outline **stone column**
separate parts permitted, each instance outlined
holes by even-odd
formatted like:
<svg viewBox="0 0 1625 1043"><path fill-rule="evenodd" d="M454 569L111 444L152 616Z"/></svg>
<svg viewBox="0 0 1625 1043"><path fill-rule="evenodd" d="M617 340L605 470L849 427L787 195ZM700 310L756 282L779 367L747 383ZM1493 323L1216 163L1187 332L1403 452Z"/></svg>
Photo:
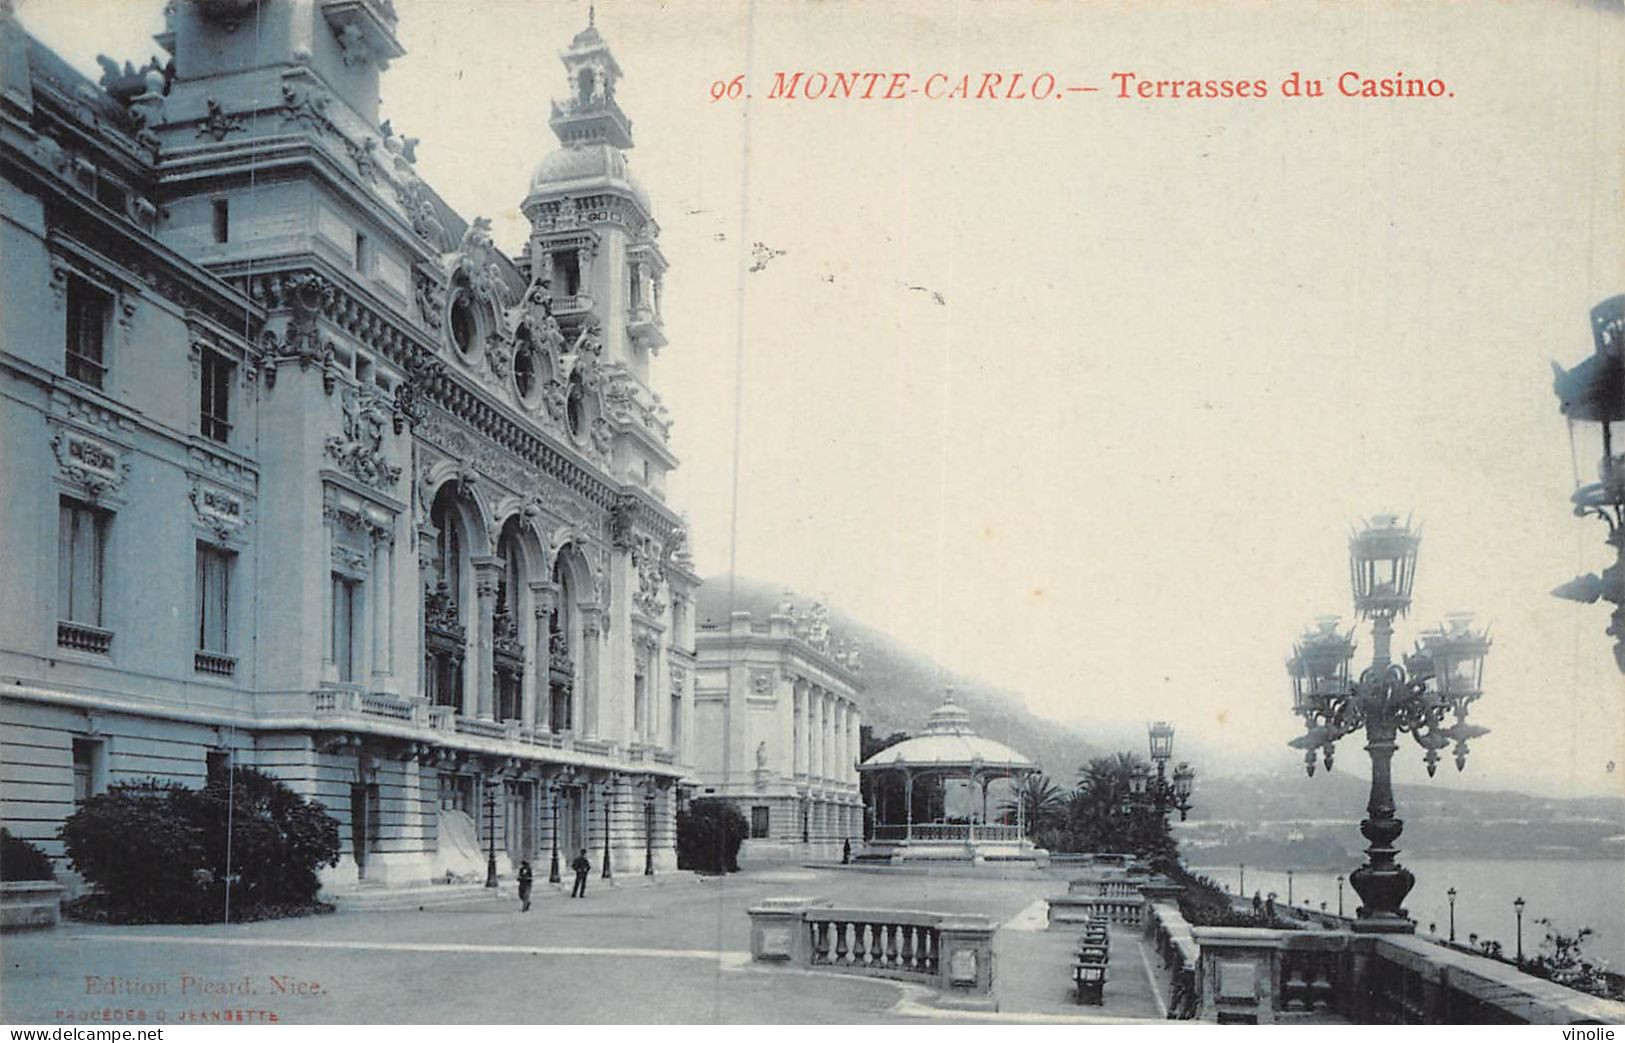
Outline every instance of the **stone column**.
<svg viewBox="0 0 1625 1043"><path fill-rule="evenodd" d="M372 674L374 686L380 688L387 686L392 674L392 604L394 595L392 550L394 538L386 530L375 539L373 549L373 614Z"/></svg>
<svg viewBox="0 0 1625 1043"><path fill-rule="evenodd" d="M823 746L823 721L824 703L822 690L814 686L809 692L809 757L808 774L810 782L816 782L821 773Z"/></svg>
<svg viewBox="0 0 1625 1043"><path fill-rule="evenodd" d="M496 597L501 573L501 561L493 556L483 556L474 560L475 588L478 605L476 620L475 663L476 701L477 717L489 720L494 719L493 676L493 621Z"/></svg>
<svg viewBox="0 0 1625 1043"><path fill-rule="evenodd" d="M827 780L832 779L832 767L834 759L832 755L836 706L833 694L826 691L822 694L821 705L822 722L820 770L822 776Z"/></svg>
<svg viewBox="0 0 1625 1043"><path fill-rule="evenodd" d="M599 656L602 637L602 607L594 605L581 607L580 613L582 624L581 661L581 682L575 723L577 731L585 738L596 738L599 733L600 694L599 689Z"/></svg>
<svg viewBox="0 0 1625 1043"><path fill-rule="evenodd" d="M558 603L559 589L556 584L545 580L530 583L534 617L534 642L531 661L527 666L530 678L525 688L527 703L524 718L537 731L545 732L550 730L550 701L551 619Z"/></svg>
<svg viewBox="0 0 1625 1043"><path fill-rule="evenodd" d="M861 715L854 705L853 710L853 725L850 729L849 742L849 762L852 766L850 780L855 785L860 783L861 779L856 767L860 760L861 754Z"/></svg>
<svg viewBox="0 0 1625 1043"><path fill-rule="evenodd" d="M804 681L798 679L792 683L792 761L791 766L792 776L805 774L805 712L806 686Z"/></svg>

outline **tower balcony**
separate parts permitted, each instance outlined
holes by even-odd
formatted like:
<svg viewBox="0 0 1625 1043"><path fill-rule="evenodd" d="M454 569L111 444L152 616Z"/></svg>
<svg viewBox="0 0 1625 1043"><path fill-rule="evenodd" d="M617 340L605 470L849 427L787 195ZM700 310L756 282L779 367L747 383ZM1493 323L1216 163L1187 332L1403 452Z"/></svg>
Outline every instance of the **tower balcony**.
<svg viewBox="0 0 1625 1043"><path fill-rule="evenodd" d="M586 293L556 295L551 300L552 315L561 320L586 316L593 312L595 305L593 298Z"/></svg>
<svg viewBox="0 0 1625 1043"><path fill-rule="evenodd" d="M627 322L627 331L630 338L638 345L656 351L666 345L667 340L663 332L663 323L657 311L653 308L646 305L638 305L630 309Z"/></svg>

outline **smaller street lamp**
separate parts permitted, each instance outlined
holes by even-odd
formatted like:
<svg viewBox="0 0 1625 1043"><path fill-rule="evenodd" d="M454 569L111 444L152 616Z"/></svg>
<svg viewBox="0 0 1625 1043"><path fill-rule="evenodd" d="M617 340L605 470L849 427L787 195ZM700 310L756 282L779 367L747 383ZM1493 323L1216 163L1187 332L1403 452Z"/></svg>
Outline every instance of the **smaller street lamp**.
<svg viewBox="0 0 1625 1043"><path fill-rule="evenodd" d="M1522 921L1526 902L1520 895L1513 903L1517 920L1516 961L1521 966L1524 958L1523 949Z"/></svg>
<svg viewBox="0 0 1625 1043"><path fill-rule="evenodd" d="M1343 887L1346 878L1341 874L1336 877L1336 882L1338 890L1338 913L1339 917L1344 916Z"/></svg>
<svg viewBox="0 0 1625 1043"><path fill-rule="evenodd" d="M654 783L651 779L646 788L644 798L645 869L643 875L654 875L652 834L653 834L655 811Z"/></svg>
<svg viewBox="0 0 1625 1043"><path fill-rule="evenodd" d="M603 790L604 812L604 836L603 865L601 873L601 879L613 879L610 833L611 825L611 808L613 797L613 777L605 786Z"/></svg>
<svg viewBox="0 0 1625 1043"><path fill-rule="evenodd" d="M1151 759L1160 766L1170 759L1173 744L1174 728L1171 723L1164 721L1157 721L1149 727L1149 739Z"/></svg>
<svg viewBox="0 0 1625 1043"><path fill-rule="evenodd" d="M1185 822L1189 810L1195 772L1187 762L1180 762L1173 772L1174 795L1176 799L1175 807L1180 811L1180 820Z"/></svg>
<svg viewBox="0 0 1625 1043"><path fill-rule="evenodd" d="M1294 904L1293 899L1293 885L1294 871L1288 868L1287 872L1288 892L1287 904L1290 908Z"/></svg>
<svg viewBox="0 0 1625 1043"><path fill-rule="evenodd" d="M1458 891L1452 886L1446 892L1449 905L1449 936L1448 940L1451 942L1456 942L1455 915L1455 907Z"/></svg>
<svg viewBox="0 0 1625 1043"><path fill-rule="evenodd" d="M1136 798L1143 797L1147 791L1149 770L1145 765L1136 763L1130 771L1130 791L1132 796Z"/></svg>
<svg viewBox="0 0 1625 1043"><path fill-rule="evenodd" d="M485 887L495 889L498 885L495 840L495 819L496 801L495 790L489 777L486 778L484 800L488 823L488 852L487 875Z"/></svg>

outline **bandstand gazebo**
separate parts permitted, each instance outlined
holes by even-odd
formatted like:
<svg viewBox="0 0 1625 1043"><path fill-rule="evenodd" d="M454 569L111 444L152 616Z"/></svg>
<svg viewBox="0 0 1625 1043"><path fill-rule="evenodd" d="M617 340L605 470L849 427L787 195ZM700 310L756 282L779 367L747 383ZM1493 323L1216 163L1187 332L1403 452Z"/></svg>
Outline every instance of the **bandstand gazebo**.
<svg viewBox="0 0 1625 1043"><path fill-rule="evenodd" d="M988 787L997 780L1008 780L1014 797L1027 777L1042 771L1038 764L1004 744L976 735L965 709L956 703L950 686L941 705L929 715L923 734L883 749L864 761L857 770L870 782L875 827L861 857L866 861L1025 862L1043 864L1049 853L1036 847L1026 836L1023 802L1016 800L1015 824L992 821L988 813ZM916 783L929 778L966 782L971 799L968 814L949 820L945 813L931 816L936 821L916 821L914 791Z"/></svg>

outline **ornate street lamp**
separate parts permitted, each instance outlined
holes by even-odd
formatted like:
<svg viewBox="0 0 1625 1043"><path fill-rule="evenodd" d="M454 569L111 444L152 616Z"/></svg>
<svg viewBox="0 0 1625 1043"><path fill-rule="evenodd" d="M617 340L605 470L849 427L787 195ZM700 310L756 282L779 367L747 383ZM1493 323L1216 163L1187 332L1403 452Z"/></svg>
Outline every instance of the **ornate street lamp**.
<svg viewBox="0 0 1625 1043"><path fill-rule="evenodd" d="M561 883L560 863L558 842L559 838L559 801L558 788L555 783L551 788L552 827L551 832L551 853L549 875L549 883Z"/></svg>
<svg viewBox="0 0 1625 1043"><path fill-rule="evenodd" d="M1180 821L1185 821L1189 809L1195 773L1188 762L1181 762L1175 769L1173 773L1173 789L1175 800L1174 806L1180 811Z"/></svg>
<svg viewBox="0 0 1625 1043"><path fill-rule="evenodd" d="M1167 721L1157 721L1148 726L1149 753L1156 770L1154 778L1144 764L1136 764L1131 768L1129 776L1129 801L1125 811L1131 810L1133 805L1149 805L1165 816L1169 809L1179 809L1181 821L1186 820L1196 771L1186 762L1181 762L1174 768L1170 782L1166 766L1171 758L1175 731L1174 726Z"/></svg>
<svg viewBox="0 0 1625 1043"><path fill-rule="evenodd" d="M484 804L487 812L488 852L487 875L485 887L495 889L498 885L495 840L495 823L496 799L494 788L488 775L485 780Z"/></svg>
<svg viewBox="0 0 1625 1043"><path fill-rule="evenodd" d="M1335 741L1363 727L1372 764L1370 795L1361 831L1370 843L1366 862L1348 877L1361 900L1354 929L1366 932L1412 932L1415 928L1401 904L1414 884L1414 876L1395 861L1402 822L1396 817L1390 767L1399 732L1409 732L1422 748L1429 776L1435 774L1439 750L1453 743L1458 770L1464 767L1468 740L1486 734L1488 730L1465 722L1469 707L1482 693L1482 665L1490 643L1486 635L1470 627L1471 616L1455 615L1439 628L1424 633L1416 652L1402 666L1390 660L1393 619L1408 612L1420 536L1394 515L1377 515L1350 539L1351 586L1357 614L1372 621L1374 654L1371 666L1351 682L1347 663L1355 650L1351 632L1341 633L1336 620L1325 616L1300 638L1287 665L1293 681L1294 711L1304 718L1306 732L1290 744L1305 751L1305 770L1313 776L1318 756L1330 770Z"/></svg>
<svg viewBox="0 0 1625 1043"><path fill-rule="evenodd" d="M601 879L612 879L613 875L610 831L611 827L611 807L613 799L613 775L603 788L604 812L604 836L603 865L601 873Z"/></svg>
<svg viewBox="0 0 1625 1043"><path fill-rule="evenodd" d="M1137 799L1145 796L1147 792L1149 772L1148 768L1142 764L1135 764L1130 771L1130 790L1131 796Z"/></svg>
<svg viewBox="0 0 1625 1043"><path fill-rule="evenodd" d="M1336 877L1336 881L1338 892L1338 917L1344 917L1343 886L1346 878L1340 874Z"/></svg>
<svg viewBox="0 0 1625 1043"><path fill-rule="evenodd" d="M1174 728L1171 723L1164 721L1158 721L1148 727L1150 754L1152 761L1160 766L1164 765L1171 757L1174 733Z"/></svg>
<svg viewBox="0 0 1625 1043"><path fill-rule="evenodd" d="M1576 456L1575 469L1576 489L1571 498L1576 516L1596 515L1608 526L1607 543L1615 549L1616 561L1600 573L1585 574L1552 590L1554 595L1587 604L1603 599L1616 605L1605 633L1615 639L1614 655L1619 669L1625 673L1625 453L1616 453L1613 441L1613 425L1625 420L1625 294L1602 302L1591 311L1595 354L1566 372L1554 362L1554 386L1563 415L1568 418L1572 450ZM1595 459L1597 482L1581 482L1582 467L1588 474ZM1576 427L1576 421L1597 425L1597 429Z"/></svg>
<svg viewBox="0 0 1625 1043"><path fill-rule="evenodd" d="M654 784L652 778L647 785L644 798L645 869L643 875L654 875L652 833L653 835L655 809Z"/></svg>
<svg viewBox="0 0 1625 1043"><path fill-rule="evenodd" d="M1522 926L1523 914L1526 904L1524 899L1519 895L1513 903L1516 915L1517 923L1516 948L1516 961L1520 966L1524 960Z"/></svg>
<svg viewBox="0 0 1625 1043"><path fill-rule="evenodd" d="M1449 905L1449 935L1448 940L1452 943L1456 941L1455 920L1455 907L1458 891L1452 886L1446 892Z"/></svg>

